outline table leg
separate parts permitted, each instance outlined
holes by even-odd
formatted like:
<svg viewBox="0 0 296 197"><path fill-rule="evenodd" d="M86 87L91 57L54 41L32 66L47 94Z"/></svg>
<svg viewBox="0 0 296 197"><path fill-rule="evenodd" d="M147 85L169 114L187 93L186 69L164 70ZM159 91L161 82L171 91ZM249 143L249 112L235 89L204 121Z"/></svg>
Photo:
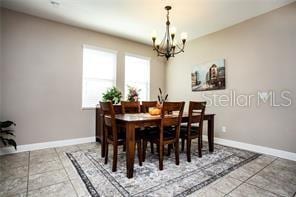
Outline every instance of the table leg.
<svg viewBox="0 0 296 197"><path fill-rule="evenodd" d="M133 176L134 165L135 149L135 128L133 124L127 124L126 127L126 160L127 172L127 176L128 178L132 178Z"/></svg>
<svg viewBox="0 0 296 197"><path fill-rule="evenodd" d="M214 117L212 117L208 119L208 139L209 147L209 151L212 152L214 151Z"/></svg>
<svg viewBox="0 0 296 197"><path fill-rule="evenodd" d="M105 156L105 145L106 141L105 137L106 139L105 135L105 131L103 129L102 133L103 131L102 135L101 144L101 157L104 158Z"/></svg>
<svg viewBox="0 0 296 197"><path fill-rule="evenodd" d="M99 119L100 124L100 128L98 128L102 131L100 132L101 134L101 143L100 141L101 145L101 156L102 158L105 157L105 142L106 142L105 138L106 138L105 134L104 119L102 115L100 115L100 121Z"/></svg>

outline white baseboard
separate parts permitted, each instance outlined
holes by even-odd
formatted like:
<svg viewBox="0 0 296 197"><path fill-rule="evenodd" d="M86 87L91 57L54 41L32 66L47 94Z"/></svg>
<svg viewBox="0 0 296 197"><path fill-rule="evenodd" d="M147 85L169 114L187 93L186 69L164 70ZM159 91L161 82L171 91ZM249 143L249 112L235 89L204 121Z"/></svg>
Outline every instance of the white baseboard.
<svg viewBox="0 0 296 197"><path fill-rule="evenodd" d="M93 142L97 141L96 140L95 135L94 137L80 138L65 140L47 142L24 145L19 145L17 151L15 151L13 147L6 147L0 148L0 155L29 151L31 151L41 149L58 147L79 144ZM251 151L259 153L264 154L270 155L282 158L291 160L296 161L296 153L280 150L267 147L250 144L236 141L219 138L214 138L214 143L232 147ZM203 135L203 140L207 140L207 136Z"/></svg>
<svg viewBox="0 0 296 197"><path fill-rule="evenodd" d="M94 142L96 141L95 135L94 137L78 138L66 140L53 141L40 143L29 144L25 145L21 145L17 146L17 151L12 147L6 147L0 148L0 155L15 153L29 151L37 150L41 149L58 147L72 145L85 143Z"/></svg>
<svg viewBox="0 0 296 197"><path fill-rule="evenodd" d="M247 150L263 154L265 154L286 159L296 161L296 153L276 149L267 147L250 144L236 141L219 138L214 137L214 143L232 147ZM203 140L207 140L207 136L203 135Z"/></svg>

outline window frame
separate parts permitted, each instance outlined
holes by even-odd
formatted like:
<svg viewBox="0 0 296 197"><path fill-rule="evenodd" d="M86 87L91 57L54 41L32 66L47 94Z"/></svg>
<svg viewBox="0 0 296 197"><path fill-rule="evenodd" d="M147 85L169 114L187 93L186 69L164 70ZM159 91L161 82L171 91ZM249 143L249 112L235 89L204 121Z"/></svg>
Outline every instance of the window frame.
<svg viewBox="0 0 296 197"><path fill-rule="evenodd" d="M147 90L147 99L145 100L140 99L142 100L140 101L149 101L150 99L150 88L151 74L150 76L151 72L151 57L144 56L132 53L126 52L124 55L124 99L126 99L127 93L127 89L126 85L127 86L125 73L126 71L126 57L128 56L140 59L147 60L149 63L148 73ZM131 80L130 82L132 82ZM141 84L143 84L142 82Z"/></svg>
<svg viewBox="0 0 296 197"><path fill-rule="evenodd" d="M84 106L84 102L85 94L84 85L86 77L84 77L85 68L84 67L84 49L91 49L103 52L115 54L115 60L114 75L113 86L116 86L117 82L117 73L118 55L118 51L111 49L101 47L87 44L83 44L82 47L82 85L81 90L82 88L82 92L81 109L83 110L96 109L96 106ZM105 78L103 79L93 78L89 77L88 79L90 80L103 81L112 81L110 80Z"/></svg>

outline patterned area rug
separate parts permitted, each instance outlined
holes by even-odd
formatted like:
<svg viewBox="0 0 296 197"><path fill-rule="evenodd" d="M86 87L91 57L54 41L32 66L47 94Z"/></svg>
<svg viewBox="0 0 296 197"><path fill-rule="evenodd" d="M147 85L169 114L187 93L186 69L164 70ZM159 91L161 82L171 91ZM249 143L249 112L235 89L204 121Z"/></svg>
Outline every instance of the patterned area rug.
<svg viewBox="0 0 296 197"><path fill-rule="evenodd" d="M134 178L130 179L126 178L126 172L125 153L121 151L123 147L120 147L118 158L117 172L111 172L112 156L112 147L110 151L108 164L104 166L104 159L100 157L100 152L92 150L75 152L67 154L87 188L91 196L185 196L190 194L209 184L239 167L258 157L259 154L247 151L219 145L215 145L215 149L214 153L209 153L205 142L204 145L202 158L198 158L197 153L193 153L191 163L187 162L185 152L180 152L180 166L175 165L174 151L169 157L165 155L164 162L164 170L159 172L158 165L158 155L151 154L148 147L146 159L142 166L138 166L138 161L136 158L134 169ZM197 143L192 143L192 150L197 150Z"/></svg>

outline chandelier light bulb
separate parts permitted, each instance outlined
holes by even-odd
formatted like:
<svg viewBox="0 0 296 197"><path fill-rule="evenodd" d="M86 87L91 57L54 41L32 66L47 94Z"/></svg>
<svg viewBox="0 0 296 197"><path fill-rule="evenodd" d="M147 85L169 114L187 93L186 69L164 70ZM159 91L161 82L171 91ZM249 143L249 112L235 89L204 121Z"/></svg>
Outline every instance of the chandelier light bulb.
<svg viewBox="0 0 296 197"><path fill-rule="evenodd" d="M188 36L189 35L185 32L182 32L181 35L181 40L187 40Z"/></svg>
<svg viewBox="0 0 296 197"><path fill-rule="evenodd" d="M153 30L153 32L151 34L152 39L156 39L157 38L157 34L156 30Z"/></svg>
<svg viewBox="0 0 296 197"><path fill-rule="evenodd" d="M176 27L175 28L174 26L170 28L170 31L171 35L175 35L177 30Z"/></svg>

